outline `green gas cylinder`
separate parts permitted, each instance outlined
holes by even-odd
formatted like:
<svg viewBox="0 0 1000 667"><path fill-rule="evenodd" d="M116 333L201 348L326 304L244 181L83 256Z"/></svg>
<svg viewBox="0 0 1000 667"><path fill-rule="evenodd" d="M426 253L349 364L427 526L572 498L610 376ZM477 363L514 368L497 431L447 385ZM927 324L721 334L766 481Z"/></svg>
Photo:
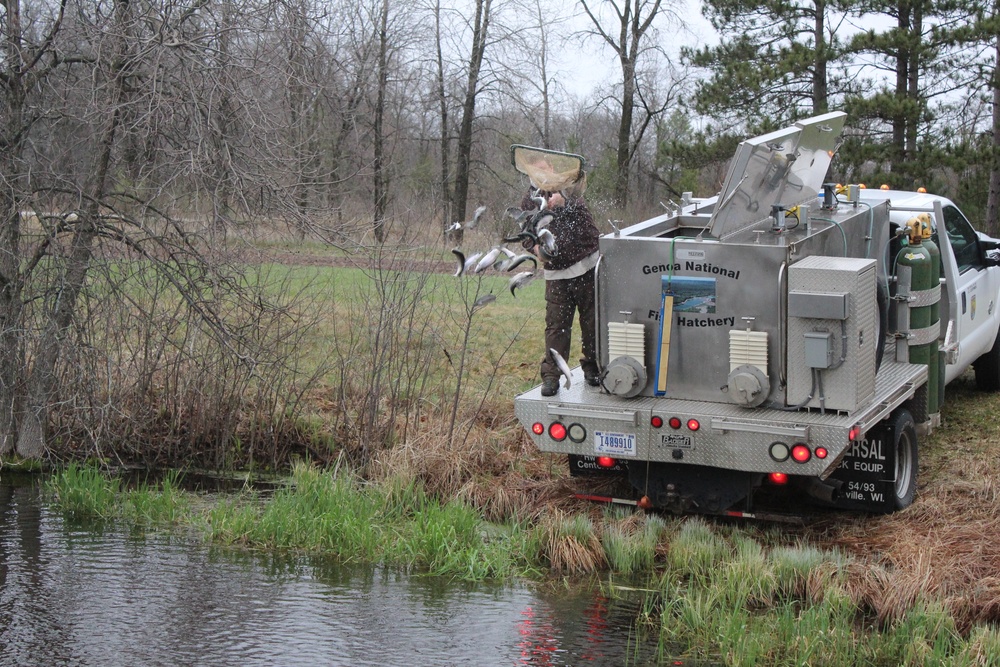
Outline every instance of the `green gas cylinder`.
<svg viewBox="0 0 1000 667"><path fill-rule="evenodd" d="M940 266L939 251L936 264L933 252L924 241L924 221L916 216L907 221L906 225L909 229L908 243L901 248L896 259L897 266L906 266L910 268L910 279L909 292L913 300L909 307L909 331L910 337L908 348L910 362L928 365L928 414L938 413L940 403L938 345L937 341L939 326L933 312L936 308L933 288L939 285ZM929 236L929 223L926 227Z"/></svg>
<svg viewBox="0 0 1000 667"><path fill-rule="evenodd" d="M922 223L922 244L930 253L932 265L932 288L934 292L931 305L931 326L937 327L937 331L940 332L940 292L941 254L938 246L931 238L930 216L926 212L918 215ZM936 339L931 345L930 369L934 369L932 377L936 380L929 403L929 414L938 413L944 402L944 394L945 377L943 359Z"/></svg>

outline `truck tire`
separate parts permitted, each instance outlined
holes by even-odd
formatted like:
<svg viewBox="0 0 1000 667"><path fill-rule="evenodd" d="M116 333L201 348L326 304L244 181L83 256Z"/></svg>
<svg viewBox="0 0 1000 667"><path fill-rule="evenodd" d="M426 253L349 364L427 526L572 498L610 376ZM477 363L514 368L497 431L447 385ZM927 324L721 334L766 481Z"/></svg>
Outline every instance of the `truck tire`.
<svg viewBox="0 0 1000 667"><path fill-rule="evenodd" d="M890 512L904 509L910 506L914 500L916 493L918 466L918 444L914 419L908 410L903 409L895 412L889 419L887 425L887 434L891 434L895 457L895 472L891 505L888 509Z"/></svg>
<svg viewBox="0 0 1000 667"><path fill-rule="evenodd" d="M977 388L982 391L993 392L1000 390L1000 334L998 334L997 339L990 350L979 357L973 364Z"/></svg>

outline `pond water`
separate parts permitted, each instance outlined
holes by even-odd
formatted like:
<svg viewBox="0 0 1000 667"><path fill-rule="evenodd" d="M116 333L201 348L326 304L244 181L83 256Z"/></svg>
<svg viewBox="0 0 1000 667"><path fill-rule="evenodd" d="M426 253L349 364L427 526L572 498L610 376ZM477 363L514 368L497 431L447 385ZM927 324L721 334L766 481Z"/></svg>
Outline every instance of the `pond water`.
<svg viewBox="0 0 1000 667"><path fill-rule="evenodd" d="M46 505L39 493L37 479L0 474L0 664L5 665L500 665L619 665L690 664L657 656L655 641L637 641L634 620L639 602L611 602L593 590L519 582L503 584L465 584L438 577L410 574L379 568L349 568L324 560L215 549L177 535L144 532L128 533L116 527L74 523Z"/></svg>

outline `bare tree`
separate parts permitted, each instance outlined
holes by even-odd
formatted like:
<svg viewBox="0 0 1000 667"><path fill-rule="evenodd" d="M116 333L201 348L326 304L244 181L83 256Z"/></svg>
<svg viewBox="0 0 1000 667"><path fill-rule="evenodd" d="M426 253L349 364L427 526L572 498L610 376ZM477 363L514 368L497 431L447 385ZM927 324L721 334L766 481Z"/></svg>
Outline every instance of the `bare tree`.
<svg viewBox="0 0 1000 667"><path fill-rule="evenodd" d="M24 364L21 335L23 276L21 270L21 240L22 212L28 199L28 171L25 165L25 147L31 129L41 114L39 108L32 108L29 98L30 91L36 90L59 64L60 58L52 46L61 28L66 6L65 0L45 20L29 26L24 25L20 0L5 0L1 20L3 57L0 63L1 104L3 121L0 125L0 455L14 450L19 402L17 387ZM39 39L33 40L32 35L40 35Z"/></svg>
<svg viewBox="0 0 1000 667"><path fill-rule="evenodd" d="M74 438L107 431L88 427L84 412L101 419L123 414L131 401L116 401L114 411L99 409L123 384L114 381L110 351L104 365L94 362L102 345L136 344L132 327L96 336L93 305L116 296L137 313L151 308L136 284L117 289L120 275L156 275L184 314L184 324L171 329L203 334L181 353L192 355L211 340L223 365L210 370L217 388L226 377L235 393L191 395L200 408L224 395L225 421L232 422L250 378L261 373L258 365L271 354L261 346L277 344L268 333L285 323L284 307L274 308L262 288L208 260L208 248L183 227L189 222L166 215L181 202L190 202L195 173L212 170L216 155L201 150L207 119L196 82L208 81L204 46L218 43L204 32L204 0L181 6L120 0L95 3L68 0L28 28L19 22L20 6L6 2L3 26L5 54L0 73L5 119L0 138L4 142L0 194L2 227L0 255L0 353L4 361L0 377L0 451L37 459L51 453L48 428L63 415L76 413ZM170 343L149 344L152 369ZM249 100L235 84L230 90L236 108ZM158 383L144 379L140 399ZM149 335L170 335L153 327ZM272 356L269 368L281 366Z"/></svg>
<svg viewBox="0 0 1000 667"><path fill-rule="evenodd" d="M662 52L655 43L654 21L667 15L661 0L605 0L599 5L609 7L614 16L614 22L608 21L606 25L601 12L593 0L580 0L582 6L593 26L587 33L599 38L615 52L621 69L622 83L619 124L616 143L616 177L614 189L614 199L616 206L623 208L628 202L630 169L633 157L642 138L642 134L651 119L649 113L660 113L663 109L645 109L646 114L640 123L639 130L634 126L638 92L638 73L643 59ZM672 15L666 18L677 19Z"/></svg>
<svg viewBox="0 0 1000 667"><path fill-rule="evenodd" d="M509 31L510 38L505 41L505 57L510 64L505 68L509 73L503 80L503 85L508 89L505 98L513 100L525 121L533 130L538 139L538 145L547 148L557 147L553 127L558 111L559 96L566 88L559 83L560 77L555 65L558 61L557 53L569 38L564 31L570 17L557 12L549 0L531 0L525 8L524 15L531 18L529 23L527 18L524 25Z"/></svg>
<svg viewBox="0 0 1000 667"><path fill-rule="evenodd" d="M996 36L994 64L992 75L990 82L992 89L992 139L991 146L992 158L986 214L987 228L994 234L1000 233L1000 35ZM994 1L994 12L998 3Z"/></svg>

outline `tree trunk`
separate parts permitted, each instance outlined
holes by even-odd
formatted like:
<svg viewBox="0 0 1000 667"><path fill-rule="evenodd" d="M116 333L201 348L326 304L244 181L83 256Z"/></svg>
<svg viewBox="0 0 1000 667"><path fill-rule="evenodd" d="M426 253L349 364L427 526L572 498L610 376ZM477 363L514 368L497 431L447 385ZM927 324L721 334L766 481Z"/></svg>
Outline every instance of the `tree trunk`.
<svg viewBox="0 0 1000 667"><path fill-rule="evenodd" d="M378 72L377 97L374 112L374 126L373 195L374 217L373 221L375 237L380 244L385 241L385 222L387 195L384 177L384 116L387 82L388 82L387 27L389 8L388 0L382 0L379 31Z"/></svg>
<svg viewBox="0 0 1000 667"><path fill-rule="evenodd" d="M921 50L919 41L922 34L922 17L923 9L922 0L917 0L912 7L911 27L908 41L910 45L907 78L907 107L906 142L905 147L907 159L917 165L917 142L920 119L920 92Z"/></svg>
<svg viewBox="0 0 1000 667"><path fill-rule="evenodd" d="M458 140L454 195L453 199L454 209L454 219L465 220L469 186L472 145L476 103L478 94L479 78L483 62L489 25L492 0L476 0L476 7L472 51L470 58L466 89ZM461 243L461 231L456 240Z"/></svg>
<svg viewBox="0 0 1000 667"><path fill-rule="evenodd" d="M994 236L1000 233L1000 37L996 37L996 52L991 80L992 94L992 114L991 165L986 213L986 225L988 233Z"/></svg>
<svg viewBox="0 0 1000 667"><path fill-rule="evenodd" d="M826 4L825 0L818 0L815 4L815 26L814 30L815 40L815 55L813 77L813 113L817 115L828 112L828 94L827 65L829 56L825 36L825 10Z"/></svg>
<svg viewBox="0 0 1000 667"><path fill-rule="evenodd" d="M892 160L894 166L901 166L905 160L905 147L906 143L908 114L906 110L908 95L909 74L908 69L910 62L909 46L910 14L909 2L905 0L898 5L896 64L896 80L895 95L897 107L892 119L892 147L893 151Z"/></svg>
<svg viewBox="0 0 1000 667"><path fill-rule="evenodd" d="M629 178L631 147L631 134L634 110L635 84L634 68L635 64L626 55L621 58L623 74L623 89L620 121L617 139L616 164L617 171L615 180L614 199L615 205L622 209L627 205L629 190Z"/></svg>
<svg viewBox="0 0 1000 667"><path fill-rule="evenodd" d="M56 368L63 337L72 320L77 299L84 285L92 253L92 247L97 234L101 200L105 194L117 129L120 121L125 75L129 58L128 29L126 23L129 9L128 0L119 0L115 3L114 20L118 42L111 71L112 81L108 96L110 112L102 132L92 179L85 191L87 203L81 213L65 263L58 295L47 315L47 322L42 332L27 384L27 406L21 420L16 447L16 453L25 458L42 458L46 451L46 435L50 408L55 394Z"/></svg>
<svg viewBox="0 0 1000 667"><path fill-rule="evenodd" d="M452 220L451 212L451 195L448 175L450 158L450 143L448 134L449 122L449 117L445 85L445 76L443 56L441 41L442 40L440 19L441 9L440 0L435 3L434 11L435 17L437 72L437 94L439 107L440 137L440 170L439 183L442 199L442 224L445 229L449 226Z"/></svg>
<svg viewBox="0 0 1000 667"><path fill-rule="evenodd" d="M16 431L16 413L17 382L22 366L20 324L21 319L20 230L21 194L23 190L23 173L16 162L20 154L25 93L21 56L20 8L18 0L8 0L6 4L6 39L3 45L6 82L4 105L7 117L0 130L0 182L4 183L0 191L0 455L13 451Z"/></svg>

